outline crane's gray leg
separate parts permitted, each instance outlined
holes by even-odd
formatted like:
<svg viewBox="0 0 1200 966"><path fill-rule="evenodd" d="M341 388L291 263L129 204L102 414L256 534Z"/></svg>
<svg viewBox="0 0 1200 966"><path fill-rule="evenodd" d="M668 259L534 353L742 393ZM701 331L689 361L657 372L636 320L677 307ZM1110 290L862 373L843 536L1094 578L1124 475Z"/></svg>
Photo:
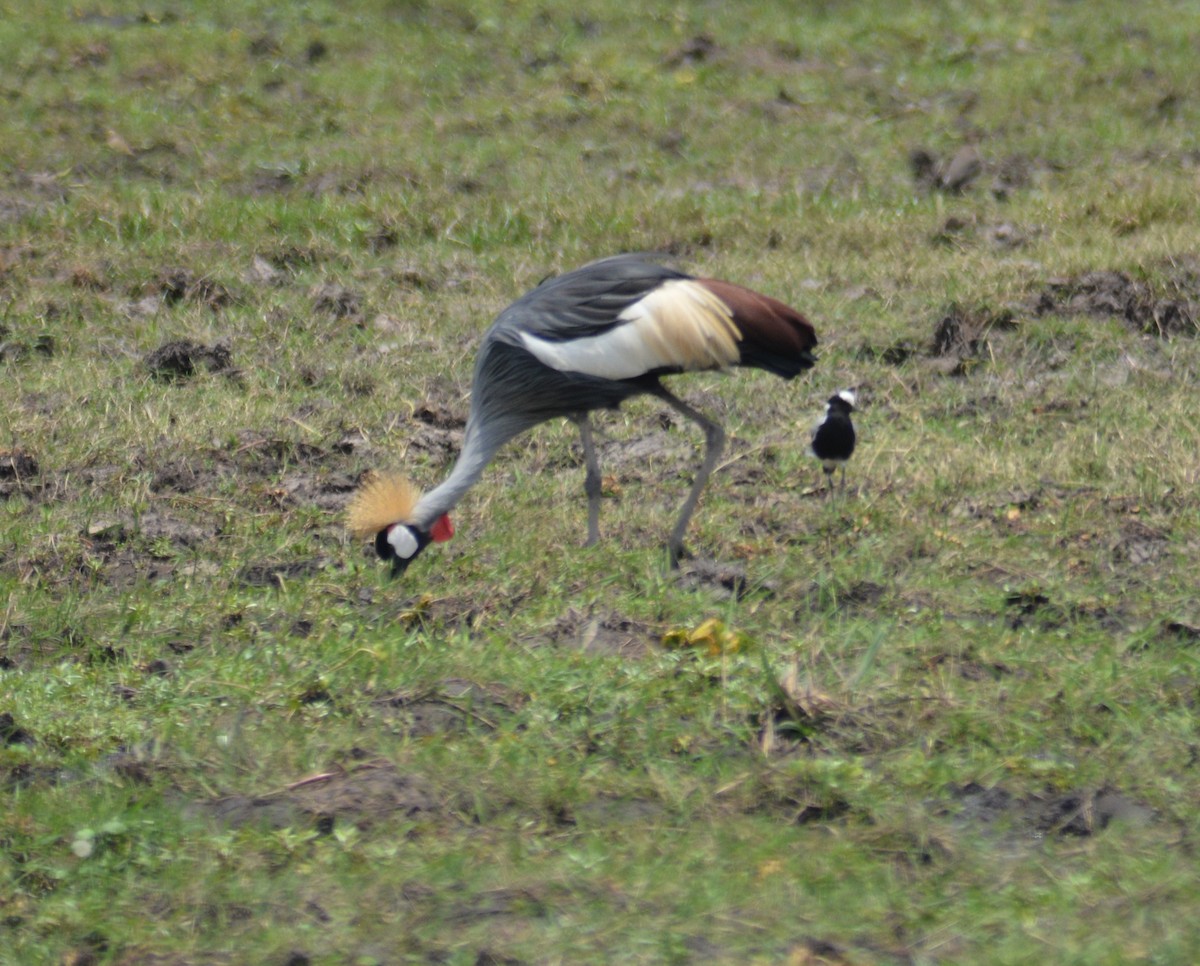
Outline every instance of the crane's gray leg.
<svg viewBox="0 0 1200 966"><path fill-rule="evenodd" d="M578 427L585 460L585 492L588 498L588 535L584 546L593 546L599 542L599 516L602 488L602 479L591 430L589 417L587 412L572 418Z"/></svg>
<svg viewBox="0 0 1200 966"><path fill-rule="evenodd" d="M685 532L703 490L722 453L725 440L725 432L721 426L675 396L661 385L654 390L654 395L666 402L679 413L699 425L705 433L706 449L704 460L695 478L690 492L680 512L678 519L669 539L668 546L671 568L677 568L681 558L687 556L683 543Z"/></svg>

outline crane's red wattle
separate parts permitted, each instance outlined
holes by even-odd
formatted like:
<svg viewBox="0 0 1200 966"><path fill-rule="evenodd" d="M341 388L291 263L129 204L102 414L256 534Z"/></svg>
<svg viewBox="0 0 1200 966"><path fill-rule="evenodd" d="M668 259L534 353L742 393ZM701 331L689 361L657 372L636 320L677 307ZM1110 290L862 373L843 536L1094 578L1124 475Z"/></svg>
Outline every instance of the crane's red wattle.
<svg viewBox="0 0 1200 966"><path fill-rule="evenodd" d="M452 538L454 534L454 528L448 514L442 514L434 523L430 531L430 536L433 541L438 542L443 542Z"/></svg>

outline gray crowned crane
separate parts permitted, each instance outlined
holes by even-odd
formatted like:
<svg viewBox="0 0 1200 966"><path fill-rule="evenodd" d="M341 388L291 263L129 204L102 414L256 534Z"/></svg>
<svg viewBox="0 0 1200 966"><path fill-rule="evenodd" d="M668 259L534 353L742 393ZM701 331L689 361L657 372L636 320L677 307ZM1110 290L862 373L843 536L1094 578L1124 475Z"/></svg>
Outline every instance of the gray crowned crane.
<svg viewBox="0 0 1200 966"><path fill-rule="evenodd" d="M399 476L374 475L358 490L348 507L348 528L358 538L373 538L377 555L392 564L393 575L401 574L429 543L448 539L454 532L448 515L507 441L543 422L559 416L573 421L579 429L586 470L585 489L588 500L588 546L598 542L601 478L589 417L592 410L617 408L625 399L644 393L658 398L704 430L706 446L704 459L667 542L672 568L685 555L683 538L699 497L722 452L725 435L721 426L670 392L660 380L666 375L736 366L759 368L789 380L815 364L816 333L804 316L778 300L726 281L693 277L643 256L618 254L545 281L503 310L484 336L475 362L470 409L462 450L446 481L423 495Z"/></svg>

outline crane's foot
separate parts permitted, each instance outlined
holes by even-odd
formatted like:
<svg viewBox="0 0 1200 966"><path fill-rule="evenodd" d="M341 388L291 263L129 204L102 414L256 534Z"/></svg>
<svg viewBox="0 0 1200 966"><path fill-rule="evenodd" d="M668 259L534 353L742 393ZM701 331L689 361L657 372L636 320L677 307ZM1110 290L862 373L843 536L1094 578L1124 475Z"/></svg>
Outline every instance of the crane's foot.
<svg viewBox="0 0 1200 966"><path fill-rule="evenodd" d="M679 569L681 560L691 559L694 555L681 543L677 545L668 543L668 548L670 569L675 570Z"/></svg>

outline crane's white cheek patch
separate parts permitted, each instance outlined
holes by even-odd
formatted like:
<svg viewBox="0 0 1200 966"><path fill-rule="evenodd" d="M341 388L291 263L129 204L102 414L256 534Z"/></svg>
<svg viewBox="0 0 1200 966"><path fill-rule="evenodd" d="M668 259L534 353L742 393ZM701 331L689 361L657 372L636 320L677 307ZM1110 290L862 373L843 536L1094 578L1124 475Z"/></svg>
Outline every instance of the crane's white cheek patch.
<svg viewBox="0 0 1200 966"><path fill-rule="evenodd" d="M387 537L388 542L400 559L408 560L415 554L418 548L418 543L416 537L408 527L401 525L397 525L392 528Z"/></svg>

